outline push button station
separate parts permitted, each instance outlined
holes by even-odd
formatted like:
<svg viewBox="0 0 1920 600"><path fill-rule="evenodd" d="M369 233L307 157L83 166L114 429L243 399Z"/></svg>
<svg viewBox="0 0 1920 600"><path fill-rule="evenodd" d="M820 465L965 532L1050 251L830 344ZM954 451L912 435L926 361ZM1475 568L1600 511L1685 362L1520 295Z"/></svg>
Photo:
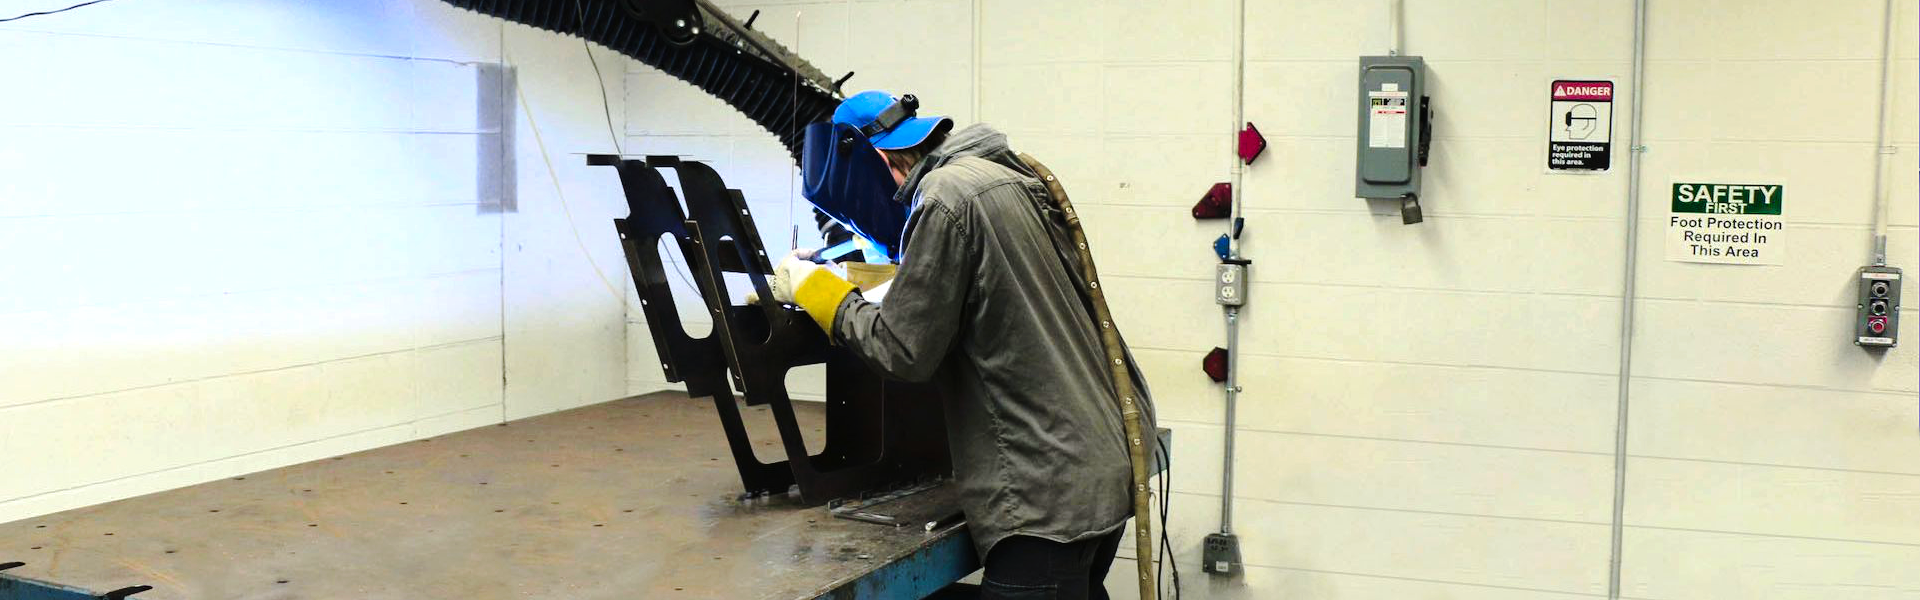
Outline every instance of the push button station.
<svg viewBox="0 0 1920 600"><path fill-rule="evenodd" d="M1897 345L1897 333L1901 272L1898 268L1879 266L1868 266L1860 268L1858 280L1858 296L1855 344L1865 347L1891 347Z"/></svg>

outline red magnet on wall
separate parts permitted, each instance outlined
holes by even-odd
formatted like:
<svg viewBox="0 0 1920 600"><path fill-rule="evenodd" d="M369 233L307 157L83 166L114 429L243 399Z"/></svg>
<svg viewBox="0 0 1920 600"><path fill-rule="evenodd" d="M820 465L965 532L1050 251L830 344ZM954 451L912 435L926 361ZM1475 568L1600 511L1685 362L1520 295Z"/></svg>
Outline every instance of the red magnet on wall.
<svg viewBox="0 0 1920 600"><path fill-rule="evenodd" d="M1193 208L1192 214L1195 219L1218 219L1230 216L1231 210L1231 187L1229 183L1221 182L1213 185Z"/></svg>
<svg viewBox="0 0 1920 600"><path fill-rule="evenodd" d="M1242 159L1244 164L1250 164L1266 149L1267 143L1254 124L1248 122L1245 127L1238 135L1238 156Z"/></svg>
<svg viewBox="0 0 1920 600"><path fill-rule="evenodd" d="M1226 350L1223 348L1215 347L1203 359L1203 370L1213 382L1219 383L1226 381L1228 364Z"/></svg>

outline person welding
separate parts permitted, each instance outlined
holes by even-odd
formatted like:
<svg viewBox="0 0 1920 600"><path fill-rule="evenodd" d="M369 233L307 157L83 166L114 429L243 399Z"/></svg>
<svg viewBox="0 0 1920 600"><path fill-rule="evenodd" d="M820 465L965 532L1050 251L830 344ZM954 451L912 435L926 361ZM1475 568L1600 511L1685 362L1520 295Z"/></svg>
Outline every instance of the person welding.
<svg viewBox="0 0 1920 600"><path fill-rule="evenodd" d="M985 568L983 598L1107 599L1103 583L1132 515L1144 556L1152 557L1147 517L1145 460L1160 460L1147 384L1111 320L1076 216L1059 183L1043 165L1011 150L1005 135L982 123L956 130L948 117L917 115L918 99L869 90L843 100L828 123L816 123L807 133L805 176L809 200L871 238L875 248L899 263L879 302L818 261L815 252L799 249L776 265L770 291L782 303L798 305L840 346L886 377L940 383L962 509ZM1143 598L1153 590L1146 560L1140 574Z"/></svg>

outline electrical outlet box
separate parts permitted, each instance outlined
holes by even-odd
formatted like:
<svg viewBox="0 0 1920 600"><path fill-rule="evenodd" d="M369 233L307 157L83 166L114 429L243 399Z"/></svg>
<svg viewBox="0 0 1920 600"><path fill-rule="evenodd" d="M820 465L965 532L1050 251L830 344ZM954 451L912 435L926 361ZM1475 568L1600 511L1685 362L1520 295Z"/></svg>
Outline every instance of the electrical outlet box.
<svg viewBox="0 0 1920 600"><path fill-rule="evenodd" d="M1247 264L1235 262L1224 262L1216 266L1216 303L1226 306L1239 306L1244 305L1248 289L1247 274Z"/></svg>
<svg viewBox="0 0 1920 600"><path fill-rule="evenodd" d="M1418 56L1362 56L1361 61L1355 196L1363 198L1396 199L1418 196L1420 189L1420 167L1424 165L1427 130L1424 61Z"/></svg>
<svg viewBox="0 0 1920 600"><path fill-rule="evenodd" d="M1225 533L1211 533L1203 539L1202 571L1217 575L1230 575L1239 571L1242 561L1236 535Z"/></svg>
<svg viewBox="0 0 1920 600"><path fill-rule="evenodd" d="M1891 347L1897 345L1897 339L1902 273L1899 268L1880 266L1861 267L1858 276L1858 297L1855 344L1866 347Z"/></svg>
<svg viewBox="0 0 1920 600"><path fill-rule="evenodd" d="M1211 533L1200 544L1200 570L1215 575L1232 575L1240 570L1240 539L1229 533Z"/></svg>

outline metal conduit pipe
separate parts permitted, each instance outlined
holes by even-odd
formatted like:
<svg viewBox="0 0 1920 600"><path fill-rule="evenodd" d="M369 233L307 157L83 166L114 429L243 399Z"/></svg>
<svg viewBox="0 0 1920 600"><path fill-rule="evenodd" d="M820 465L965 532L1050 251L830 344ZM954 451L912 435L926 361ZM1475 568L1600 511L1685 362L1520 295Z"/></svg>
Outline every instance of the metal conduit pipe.
<svg viewBox="0 0 1920 600"><path fill-rule="evenodd" d="M1889 115L1894 102L1891 83L1893 72L1893 39L1895 35L1894 4L1892 0L1885 0L1883 8L1883 44L1881 57L1880 94L1875 145L1876 159L1874 172L1872 226L1873 243L1872 264L1878 266L1886 265L1888 194L1887 184L1889 163L1888 157L1895 152L1896 148L1888 144Z"/></svg>
<svg viewBox="0 0 1920 600"><path fill-rule="evenodd" d="M1625 238L1623 249L1624 258L1618 377L1614 478L1608 593L1609 600L1619 600L1621 592L1623 528L1627 458L1629 406L1634 322L1635 281L1637 274L1637 250L1642 158L1645 152L1642 136L1644 85L1646 0L1636 0L1633 15L1633 41L1630 90L1632 110L1630 126Z"/></svg>
<svg viewBox="0 0 1920 600"><path fill-rule="evenodd" d="M1245 120L1244 110L1245 56L1245 0L1238 0L1233 25L1234 30L1232 88L1233 116L1231 135L1227 136L1230 155L1235 156L1230 171L1230 201L1232 208L1232 217L1228 222L1229 258L1240 259L1240 244L1236 229L1242 218L1244 162L1237 157L1238 134ZM1237 382L1238 362L1238 306L1226 306L1225 311L1227 335L1227 361L1223 428L1224 450L1221 517L1220 534L1232 534L1233 472L1236 403L1240 389Z"/></svg>

